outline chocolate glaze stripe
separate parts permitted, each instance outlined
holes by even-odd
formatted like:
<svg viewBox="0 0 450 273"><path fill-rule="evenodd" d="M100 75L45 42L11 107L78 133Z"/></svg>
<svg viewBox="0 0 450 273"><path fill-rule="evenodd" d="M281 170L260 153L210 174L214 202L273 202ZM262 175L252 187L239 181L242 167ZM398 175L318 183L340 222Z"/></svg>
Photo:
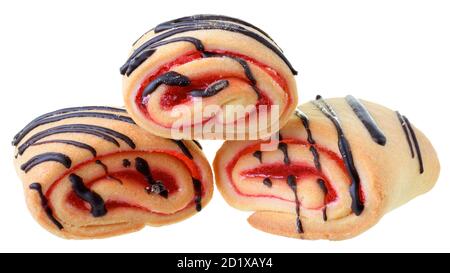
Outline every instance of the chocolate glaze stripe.
<svg viewBox="0 0 450 273"><path fill-rule="evenodd" d="M321 171L322 168L321 167L320 159L319 154L317 150L314 146L311 145L309 151L310 149L311 154L312 154L315 166L318 171Z"/></svg>
<svg viewBox="0 0 450 273"><path fill-rule="evenodd" d="M263 179L263 184L268 187L271 188L272 186L272 182L270 178L267 177Z"/></svg>
<svg viewBox="0 0 450 273"><path fill-rule="evenodd" d="M76 133L80 133L93 135L103 139L106 141L110 142L119 147L120 145L114 138L108 135L98 131L94 130L87 130L80 128L57 128L55 127L38 133L34 135L30 138L24 143L18 147L18 155L22 155L27 149L41 139L55 134Z"/></svg>
<svg viewBox="0 0 450 273"><path fill-rule="evenodd" d="M169 71L159 76L147 85L143 91L142 96L144 98L149 95L154 91L162 84L168 85L171 86L181 86L181 87L190 85L191 83L189 78L177 72L173 71Z"/></svg>
<svg viewBox="0 0 450 273"><path fill-rule="evenodd" d="M37 191L39 195L41 201L41 205L44 211L49 219L59 230L63 230L63 225L54 217L53 212L48 203L48 201L46 197L43 193L41 184L39 183L33 183L29 185L29 189Z"/></svg>
<svg viewBox="0 0 450 273"><path fill-rule="evenodd" d="M246 76L252 85L252 86L256 86L256 80L247 62L243 59L238 57L226 55L227 54L211 53L206 53L208 52L204 53L204 56L208 58L215 57L224 57L229 58L239 63L242 67Z"/></svg>
<svg viewBox="0 0 450 273"><path fill-rule="evenodd" d="M140 157L136 157L138 158L135 158L135 166L136 170L144 176L147 182L150 186L154 184L155 182L151 173L150 168L147 161L144 159Z"/></svg>
<svg viewBox="0 0 450 273"><path fill-rule="evenodd" d="M135 124L133 120L130 117L116 114L105 113L101 112L75 112L73 113L69 113L41 119L30 123L23 129L21 131L15 138L12 145L17 145L29 132L38 127L47 124L71 118L76 118L89 117L115 120Z"/></svg>
<svg viewBox="0 0 450 273"><path fill-rule="evenodd" d="M152 38L145 42L134 51L126 62L123 67L128 66L132 59L152 45L174 35L191 31L200 30L212 30L216 29L233 32L239 33L246 36L250 37L256 40L271 50L281 58L286 64L290 68L291 72L296 76L297 72L292 66L277 46L273 44L258 34L245 28L239 26L234 24L218 22L214 23L214 24L198 22L198 23L188 26L172 29L162 33L159 35ZM122 72L125 70L121 68ZM130 71L130 75L131 73L134 71Z"/></svg>
<svg viewBox="0 0 450 273"><path fill-rule="evenodd" d="M313 157L314 163L317 170L321 171L320 157L318 152L314 145L316 144L316 143L312 135L312 131L311 131L309 123L309 119L305 113L304 113L297 107L294 113L301 121L307 133L307 140L310 145L309 149Z"/></svg>
<svg viewBox="0 0 450 273"><path fill-rule="evenodd" d="M143 91L142 96L143 100L142 103L145 104L145 97L151 94L162 84L173 86L181 86L179 87L189 86L191 83L190 79L186 76L174 71L169 71L159 76L147 85ZM230 83L226 80L220 80L203 90L192 90L190 93L191 96L196 97L209 97L214 95L226 88ZM246 61L240 58L227 56L222 54L205 54L206 57L217 57L217 56L230 58L238 62L243 68L246 76L250 82L253 88L259 97L259 91L256 85L256 80L253 75Z"/></svg>
<svg viewBox="0 0 450 273"><path fill-rule="evenodd" d="M131 164L130 160L126 159L123 159L122 162L123 167L127 168L131 166Z"/></svg>
<svg viewBox="0 0 450 273"><path fill-rule="evenodd" d="M64 140L57 139L53 140L50 140L37 142L31 145L32 146L42 145L47 144L57 143L69 145L77 147L83 149L87 150L95 157L97 154L96 149L91 146L87 144L81 142L70 140Z"/></svg>
<svg viewBox="0 0 450 273"><path fill-rule="evenodd" d="M305 114L297 107L295 111L295 114L300 118L305 129L306 129L308 142L310 145L310 151L313 156L314 163L317 170L321 171L322 167L321 166L319 153L318 152L314 145L316 144L315 140L313 139L312 132L309 125L309 119L307 115ZM319 178L317 181L320 187L324 194L324 199L323 220L327 222L327 208L326 199L328 192L328 190L325 184L324 180Z"/></svg>
<svg viewBox="0 0 450 273"><path fill-rule="evenodd" d="M339 120L335 112L332 108L321 96L317 96L316 101L311 102L333 123L338 135L338 145L341 156L345 166L349 174L352 181L350 188L350 192L352 199L352 203L351 207L353 212L358 216L363 212L364 208L364 204L361 199L360 194L361 191L360 178L356 168L354 164L353 158L350 146L346 138Z"/></svg>
<svg viewBox="0 0 450 273"><path fill-rule="evenodd" d="M81 177L75 174L69 174L69 180L72 184L72 188L77 196L84 201L90 204L91 208L91 212L92 216L96 217L100 217L106 215L107 211L104 201L100 195L86 187Z"/></svg>
<svg viewBox="0 0 450 273"><path fill-rule="evenodd" d="M147 161L141 157L137 157L136 159L135 157L135 166L136 170L144 176L149 186L148 186L144 189L149 193L155 193L165 198L168 198L168 192L164 185L162 181L156 180L155 181L151 173L150 167Z"/></svg>
<svg viewBox="0 0 450 273"><path fill-rule="evenodd" d="M107 178L117 181L119 184L123 184L122 180L120 180L120 179L113 176L109 174L108 168L109 167L100 160L95 160L95 163L102 167L103 170Z"/></svg>
<svg viewBox="0 0 450 273"><path fill-rule="evenodd" d="M210 97L215 95L221 91L229 86L229 81L227 80L220 80L213 83L203 90L193 90L188 93L193 97Z"/></svg>
<svg viewBox="0 0 450 273"><path fill-rule="evenodd" d="M157 43L153 44L144 50L142 50L139 54L134 57L128 62L123 65L120 69L120 74L128 76L147 59L153 55L160 46L172 43L181 42L186 42L190 43L194 45L198 51L204 51L204 47L200 40L192 37L178 37L170 39L164 40Z"/></svg>
<svg viewBox="0 0 450 273"><path fill-rule="evenodd" d="M68 133L78 133L94 135L114 144L120 148L120 145L113 137L123 140L125 143L133 149L135 149L136 146L132 139L125 135L114 130L104 127L94 125L84 124L71 124L67 125L62 125L50 128L46 130L39 132L32 136L18 148L18 154L22 155L25 150L30 146L42 139L51 135L57 134Z"/></svg>
<svg viewBox="0 0 450 273"><path fill-rule="evenodd" d="M136 157L138 158L135 158L135 167L137 171L143 175L144 175L147 180L148 183L150 184L154 183L154 181L151 173L150 168L147 161L144 159L140 157Z"/></svg>
<svg viewBox="0 0 450 273"><path fill-rule="evenodd" d="M52 112L41 115L31 121L25 128L31 124L36 122L42 119L57 115L63 114L71 112L84 111L97 110L115 112L120 112L125 113L127 112L123 109L118 108L103 106L86 106L82 107L73 107L60 109ZM15 144L14 144L16 140L21 134L23 130L23 129L17 133L13 140L13 145L17 145Z"/></svg>
<svg viewBox="0 0 450 273"><path fill-rule="evenodd" d="M259 32L268 38L273 41L273 39L265 32L261 29L247 22L240 19L222 15L202 14L198 15L188 16L168 21L160 24L154 28L155 32L156 33L167 30L172 28L177 27L187 22L204 21L224 21L236 23L249 27Z"/></svg>
<svg viewBox="0 0 450 273"><path fill-rule="evenodd" d="M191 140L195 143L193 144L196 144L199 149L202 150L203 150L203 149L200 143L198 142L200 141L195 140Z"/></svg>
<svg viewBox="0 0 450 273"><path fill-rule="evenodd" d="M37 155L33 157L23 164L21 165L20 169L26 173L36 166L40 164L45 162L52 161L60 163L66 168L70 168L72 163L71 159L67 156L65 155L60 153L48 152L49 153L45 153Z"/></svg>
<svg viewBox="0 0 450 273"><path fill-rule="evenodd" d="M414 130L409 121L407 117L403 116L404 119L406 123L406 125L411 135L412 139L417 155L419 166L419 171L421 175L424 171L423 161L421 152L419 144Z"/></svg>
<svg viewBox="0 0 450 273"><path fill-rule="evenodd" d="M180 23L196 21L208 21L215 20L232 22L240 24L245 26L250 27L256 30L264 35L275 43L271 37L265 32L261 29L245 21L235 18L227 16L220 15L202 14L197 15L188 16L168 21L162 23L146 32L137 39L133 44L133 46L144 36L152 31L155 31L155 33L160 32L166 29L173 28L174 23L175 24L179 25ZM158 31L155 29L158 28Z"/></svg>
<svg viewBox="0 0 450 273"><path fill-rule="evenodd" d="M184 155L186 155L189 159L193 159L193 157L191 153L187 147L182 140L177 140L171 139L182 151Z"/></svg>
<svg viewBox="0 0 450 273"><path fill-rule="evenodd" d="M386 138L384 134L379 127L371 115L366 108L359 100L352 96L348 94L345 98L346 101L352 109L353 111L363 124L371 136L374 141L378 144L384 146L386 143Z"/></svg>
<svg viewBox="0 0 450 273"><path fill-rule="evenodd" d="M303 125L306 130L307 134L307 140L309 144L315 144L315 140L313 139L311 130L309 124L309 119L305 113L304 113L297 107L294 112L297 117L299 117Z"/></svg>
<svg viewBox="0 0 450 273"><path fill-rule="evenodd" d="M323 216L323 220L326 221L327 221L327 213L326 198L328 194L328 190L323 179L318 179L317 181L319 185L319 186L324 194L324 203Z"/></svg>
<svg viewBox="0 0 450 273"><path fill-rule="evenodd" d="M297 192L297 184L296 177L293 175L289 175L287 178L287 183L288 185L294 193L295 197L296 211L296 223L297 231L298 233L302 233L304 232L300 218L300 203Z"/></svg>
<svg viewBox="0 0 450 273"><path fill-rule="evenodd" d="M396 114L403 130L405 134L406 139L410 149L411 157L414 158L415 156L414 149L412 143L411 137L407 126L403 116L397 111L396 110Z"/></svg>
<svg viewBox="0 0 450 273"><path fill-rule="evenodd" d="M259 151L255 151L252 155L259 160L260 163L262 163L262 152L258 150Z"/></svg>
<svg viewBox="0 0 450 273"><path fill-rule="evenodd" d="M159 76L147 85L142 94L143 99L142 103L145 104L145 97L149 95L155 91L161 84L165 84L171 86L187 86L191 83L188 77L178 73L174 71L169 71ZM248 64L244 59L232 56L229 56L224 54L220 54L203 52L203 56L207 58L214 57L224 57L229 58L234 60L240 64L244 70L244 72L252 87L255 91L259 98L260 92L256 85L257 83L255 78ZM211 88L203 91L195 90L191 91L191 96L198 96L207 97L212 96L216 94L228 86L229 82L225 80L221 80L223 81L218 81L219 85L211 85Z"/></svg>
<svg viewBox="0 0 450 273"><path fill-rule="evenodd" d="M194 201L196 205L196 209L199 213L201 211L202 207L201 201L202 197L202 185L200 181L194 178L192 178L195 195Z"/></svg>
<svg viewBox="0 0 450 273"><path fill-rule="evenodd" d="M291 163L290 159L288 155L288 145L285 143L281 142L278 144L278 148L283 154L284 158L283 160L284 164L289 165Z"/></svg>
<svg viewBox="0 0 450 273"><path fill-rule="evenodd" d="M212 53L208 53L204 52L203 55L208 58L215 57L224 57L229 58L239 63L244 70L244 72L252 87L258 95L258 99L260 96L260 92L257 86L257 82L248 64L244 59L237 57L231 56L224 54Z"/></svg>

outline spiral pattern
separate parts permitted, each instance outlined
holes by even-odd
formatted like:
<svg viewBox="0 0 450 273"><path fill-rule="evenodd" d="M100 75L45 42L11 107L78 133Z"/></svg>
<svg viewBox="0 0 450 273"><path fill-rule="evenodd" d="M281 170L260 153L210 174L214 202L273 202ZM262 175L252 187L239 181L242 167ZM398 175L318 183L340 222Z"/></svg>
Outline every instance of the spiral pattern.
<svg viewBox="0 0 450 273"><path fill-rule="evenodd" d="M415 151L416 157L411 158L409 146L403 135L402 125L394 111L372 103L362 102L351 96L341 99L324 100L319 96L315 101L306 104L297 109L288 122L279 132L279 140L274 149L262 150L262 144L269 145L268 141L226 141L217 154L214 163L214 167L217 186L228 203L239 209L257 211L248 219L251 225L264 231L289 237L311 239L345 239L361 233L376 223L386 212L427 191L435 184L439 171L439 163L433 148L424 135L410 125L408 131L416 140ZM395 164L402 159L402 166ZM425 153L420 151L427 150L426 160Z"/></svg>
<svg viewBox="0 0 450 273"><path fill-rule="evenodd" d="M233 18L214 15L199 15L177 19L163 23L142 36L134 45L130 57L122 67L121 72L124 76L123 92L127 110L140 126L154 134L164 137L173 137L173 129L183 127L183 131L179 132L179 137L187 139L228 139L227 135L219 134L234 130L233 138L248 139L258 139L272 134L281 126L285 124L297 104L296 86L293 76L296 72L284 56L281 50L266 33L249 23ZM242 111L242 115L229 114L226 109L229 106L253 106ZM276 115L280 118L258 123L261 111L267 116Z"/></svg>
<svg viewBox="0 0 450 273"><path fill-rule="evenodd" d="M100 238L135 231L147 225L159 226L183 220L201 210L209 201L212 195L212 177L211 170L199 146L195 142L160 138L140 129L123 109L98 106L62 109L36 118L15 136L13 143L16 147L15 164L19 175L23 181L29 209L41 225L57 235L67 238Z"/></svg>

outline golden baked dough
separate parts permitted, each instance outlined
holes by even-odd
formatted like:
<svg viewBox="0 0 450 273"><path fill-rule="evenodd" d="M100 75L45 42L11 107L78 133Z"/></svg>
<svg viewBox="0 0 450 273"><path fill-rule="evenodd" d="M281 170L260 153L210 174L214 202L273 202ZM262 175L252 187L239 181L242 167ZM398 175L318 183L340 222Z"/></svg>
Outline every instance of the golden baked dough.
<svg viewBox="0 0 450 273"><path fill-rule="evenodd" d="M137 124L152 133L164 137L173 137L173 128L177 130L184 126L183 131L177 131L180 138L187 139L258 139L272 134L285 124L297 104L296 84L293 76L296 72L275 43L266 33L254 26L238 19L214 15L199 15L176 19L160 24L145 34L135 42L129 58L120 70L123 75L123 94L126 108ZM267 112L267 116L277 115L280 117L263 122L259 122L261 114ZM241 109L250 106L239 113L243 116L229 114L230 108ZM177 115L175 109L179 111Z"/></svg>
<svg viewBox="0 0 450 273"><path fill-rule="evenodd" d="M112 236L138 230L146 225L159 226L180 221L196 213L210 201L213 189L212 173L209 165L198 145L192 141L165 139L153 135L139 128L123 109L97 106L62 109L36 118L15 136L13 143L16 147L15 164L18 175L22 179L28 207L32 214L41 225L56 235L67 238L96 238Z"/></svg>
<svg viewBox="0 0 450 273"><path fill-rule="evenodd" d="M260 151L261 141L226 141L217 154L214 163L214 168L217 186L228 203L238 209L256 211L248 220L252 226L266 232L296 238L342 240L358 235L377 223L384 214L432 188L438 178L440 166L436 153L428 139L402 115L375 103L360 101L350 95L345 98L323 99L319 97L314 101L301 105L280 132L280 141L273 151Z"/></svg>

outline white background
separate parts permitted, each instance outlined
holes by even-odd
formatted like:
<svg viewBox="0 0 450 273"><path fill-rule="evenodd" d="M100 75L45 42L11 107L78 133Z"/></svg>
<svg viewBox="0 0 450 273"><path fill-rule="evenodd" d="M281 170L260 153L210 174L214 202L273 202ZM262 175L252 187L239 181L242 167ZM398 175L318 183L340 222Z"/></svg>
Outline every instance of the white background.
<svg viewBox="0 0 450 273"><path fill-rule="evenodd" d="M47 1L3 1L0 5L0 83L1 101L0 208L0 251L75 252L101 251L176 252L299 252L450 251L450 188L448 184L449 143L450 41L450 5L444 1L311 1L307 3L298 1L166 1ZM229 207L216 190L212 201L201 213L183 222L160 228L146 228L136 233L104 240L68 241L54 236L43 229L32 219L25 206L21 183L13 169L13 147L9 144L14 134L37 115L68 106L91 104L122 106L120 65L125 61L132 42L148 29L163 21L197 13L216 13L240 18L259 26L270 34L284 50L285 54L299 71L298 81L300 102L306 102L319 93L327 97L351 94L400 110L419 128L428 135L439 154L442 168L440 179L432 191L415 199L385 216L376 226L356 238L339 242L295 240L266 234L251 228L245 220L249 214ZM221 141L202 141L207 157L212 160Z"/></svg>

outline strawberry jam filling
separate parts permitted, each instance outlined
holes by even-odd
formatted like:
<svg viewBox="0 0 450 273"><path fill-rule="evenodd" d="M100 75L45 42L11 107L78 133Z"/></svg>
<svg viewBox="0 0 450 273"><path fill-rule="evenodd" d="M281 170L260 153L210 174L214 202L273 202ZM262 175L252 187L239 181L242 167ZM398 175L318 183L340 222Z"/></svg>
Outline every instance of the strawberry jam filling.
<svg viewBox="0 0 450 273"><path fill-rule="evenodd" d="M338 199L337 193L327 177L321 172L314 167L309 166L302 164L293 163L289 164L275 163L274 164L264 165L248 170L244 170L239 174L245 177L253 178L257 177L266 178L282 179L286 180L289 175L293 175L299 179L299 183L301 183L301 178L312 177L316 177L321 179L325 182L325 186L327 190L325 200L327 204L332 202ZM239 159L246 155L251 154L259 150L261 145L264 142L259 142L251 145L238 152L226 166L226 174L233 188L238 195L249 197L265 197L283 200L289 202L294 202L275 195L267 194L249 194L241 191L232 177L232 173ZM318 144L314 144L314 146L319 153L335 162L338 167L349 177L342 159L334 152ZM306 141L292 138L286 138L279 142L291 145L300 145L309 148L310 144ZM364 203L364 195L362 191L358 194L363 198L361 199Z"/></svg>
<svg viewBox="0 0 450 273"><path fill-rule="evenodd" d="M98 160L113 156L118 156L128 158L132 158L143 153L155 153L168 154L176 158L185 165L194 179L201 181L202 177L201 176L199 167L195 163L195 162L183 154L175 151L159 150L146 151L144 150L134 150L136 151L116 152L95 157L81 163L62 174L49 188L45 194L46 197L49 201L49 206L51 206L51 196L56 188L66 177L89 164L93 164ZM109 173L89 181L84 182L87 188L88 188L100 181L102 181L109 176L110 183L121 183L121 181L125 181L142 185L144 191L147 185L149 185L144 176L133 169L132 169ZM170 174L161 170L155 169L151 169L153 179L162 181L169 194L178 191L179 188L175 178ZM145 207L136 204L132 204L119 200L105 200L105 205L107 209L124 208L128 208L141 210L155 214L166 215L168 214L153 211ZM89 209L89 205L77 196L74 191L70 191L65 200L71 205L81 210L88 211ZM194 200L187 205L174 213L183 210L190 206L195 204ZM201 197L204 193L204 190L202 186Z"/></svg>
<svg viewBox="0 0 450 273"><path fill-rule="evenodd" d="M327 204L332 202L336 200L337 196L335 191L332 187L327 178L322 175L320 171L313 167L298 164L290 165L276 163L274 164L264 165L259 167L243 171L239 175L250 178L264 178L277 179L286 181L289 175L294 175L300 183L302 179L311 177L320 178L325 182L325 186L327 189L327 193L325 197L325 201Z"/></svg>
<svg viewBox="0 0 450 273"><path fill-rule="evenodd" d="M181 104L187 103L191 100L191 96L188 94L192 90L196 90L205 89L212 84L226 77L222 76L224 75L219 76L211 75L213 76L204 77L201 79L191 79L191 85L183 87L177 86L168 86L166 91L161 98L160 103L161 107L165 110L170 110L175 106ZM239 81L248 82L248 80L244 78L233 77L233 79ZM231 79L228 76L227 79Z"/></svg>
<svg viewBox="0 0 450 273"><path fill-rule="evenodd" d="M168 86L164 94L161 96L160 105L162 109L170 110L172 108L177 105L187 103L193 99L188 93L193 90L204 89L213 83L221 79L225 78L224 75L217 75L211 74L198 79L191 79L191 83L188 87ZM169 71L173 68L204 57L200 51L191 51L162 66L147 77L140 85L135 98L135 104L146 117L153 121L154 121L147 109L146 100L144 100L143 95L144 89L159 76ZM288 87L286 80L276 71L272 68L248 56L232 52L219 50L207 52L210 53L243 59L247 62L257 66L264 71L287 93ZM266 96L264 91L260 90L259 93L259 98L255 106L263 105L272 106L272 101ZM250 79L235 75L227 75L227 79L233 79L246 82L247 84L251 85ZM290 103L292 99L290 95L288 95L288 103Z"/></svg>
<svg viewBox="0 0 450 273"><path fill-rule="evenodd" d="M109 183L121 183L121 181L125 181L128 183L133 183L141 185L143 189L148 186L148 182L145 180L145 176L135 171L129 170L125 170L106 174L91 181L86 181L85 184L89 188L96 184L100 182L105 182L107 178ZM156 170L152 169L151 171L153 179L161 181L169 194L176 192L179 188L174 177L168 173L160 170ZM117 200L105 200L105 205L107 209L122 208L131 208L150 211L144 207L123 201ZM77 196L72 190L67 197L67 202L78 209L83 210L90 210L89 205Z"/></svg>

